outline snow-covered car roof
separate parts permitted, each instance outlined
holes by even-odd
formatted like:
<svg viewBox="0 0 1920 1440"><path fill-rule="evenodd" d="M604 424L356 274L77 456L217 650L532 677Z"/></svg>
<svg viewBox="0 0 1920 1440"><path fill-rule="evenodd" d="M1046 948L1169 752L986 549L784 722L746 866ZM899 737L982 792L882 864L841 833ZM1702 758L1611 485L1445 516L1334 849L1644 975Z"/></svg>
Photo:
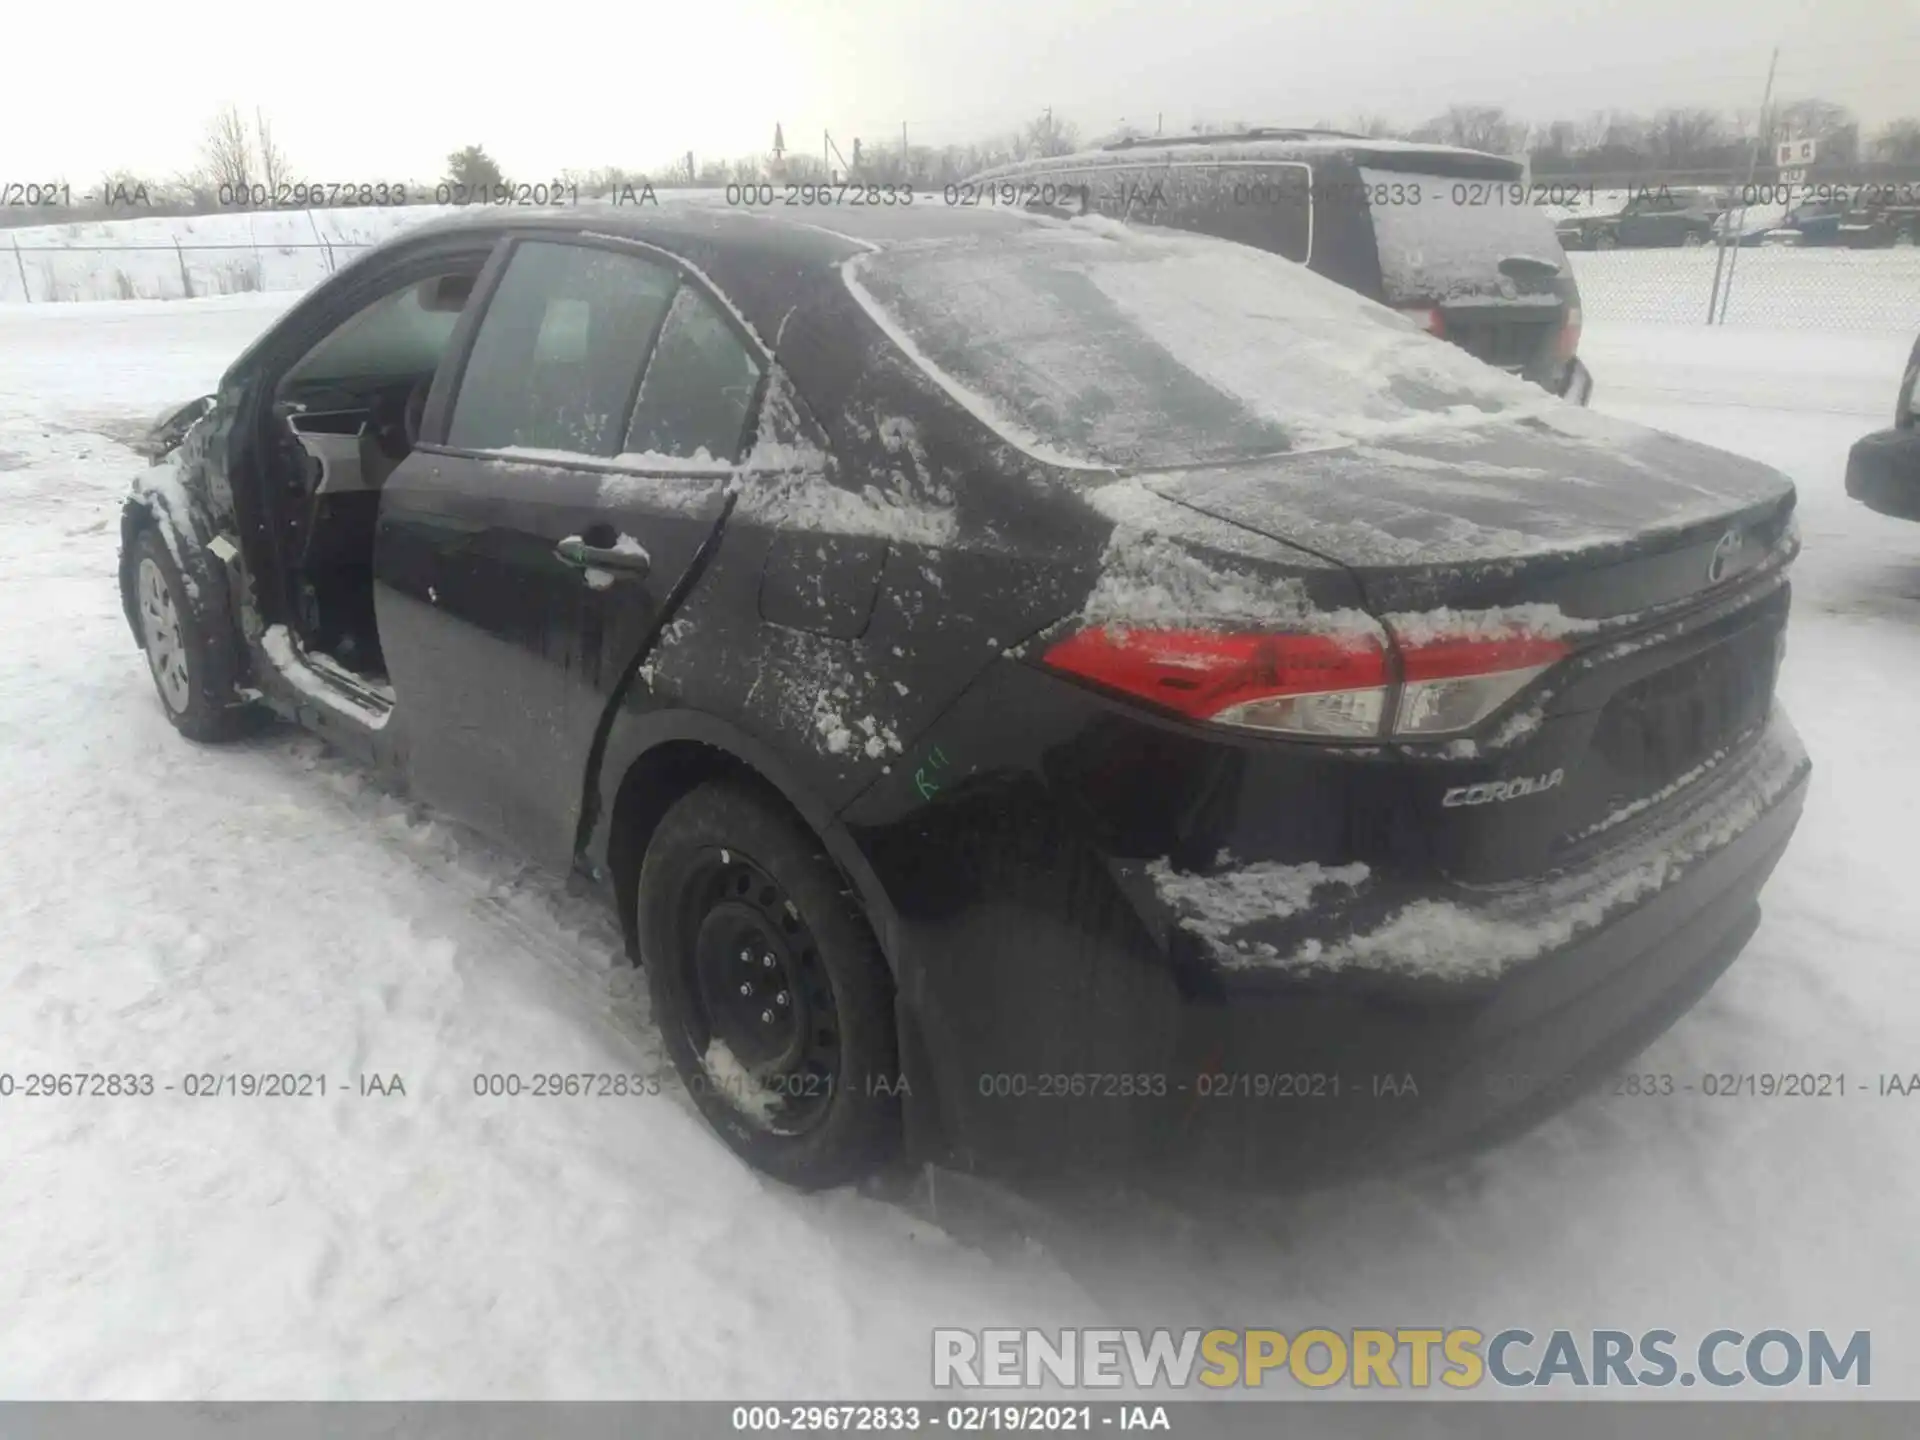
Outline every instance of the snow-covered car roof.
<svg viewBox="0 0 1920 1440"><path fill-rule="evenodd" d="M990 168L970 177L968 183L982 183L1056 170L1200 163L1209 164L1308 159L1337 155L1393 169L1409 158L1430 157L1455 163L1468 160L1480 167L1508 170L1517 178L1524 168L1517 161L1487 152L1443 144L1380 139L1329 132L1297 131L1275 136L1229 136L1137 141L1050 157L1028 159Z"/></svg>

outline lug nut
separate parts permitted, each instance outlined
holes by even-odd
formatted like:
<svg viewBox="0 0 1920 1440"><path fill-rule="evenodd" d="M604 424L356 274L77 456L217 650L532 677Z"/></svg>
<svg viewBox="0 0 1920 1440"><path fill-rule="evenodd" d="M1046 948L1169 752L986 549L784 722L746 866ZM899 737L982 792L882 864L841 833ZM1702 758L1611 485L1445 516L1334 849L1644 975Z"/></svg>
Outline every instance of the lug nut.
<svg viewBox="0 0 1920 1440"><path fill-rule="evenodd" d="M762 963L764 968L772 969L776 963L775 958L770 953L763 957Z"/></svg>
<svg viewBox="0 0 1920 1440"><path fill-rule="evenodd" d="M781 990L776 997L776 1004L783 1008L789 1004L789 997L787 992Z"/></svg>
<svg viewBox="0 0 1920 1440"><path fill-rule="evenodd" d="M751 986L746 983L742 983L739 987L739 993L743 996L749 996L751 993Z"/></svg>
<svg viewBox="0 0 1920 1440"><path fill-rule="evenodd" d="M763 1023L773 1023L774 1015L771 1009L763 1010L761 1018Z"/></svg>

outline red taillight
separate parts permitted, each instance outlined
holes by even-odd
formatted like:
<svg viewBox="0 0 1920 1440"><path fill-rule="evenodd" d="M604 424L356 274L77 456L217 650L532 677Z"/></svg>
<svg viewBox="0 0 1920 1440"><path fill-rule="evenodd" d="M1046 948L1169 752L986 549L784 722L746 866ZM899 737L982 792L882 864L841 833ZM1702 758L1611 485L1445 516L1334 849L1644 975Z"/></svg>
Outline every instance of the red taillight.
<svg viewBox="0 0 1920 1440"><path fill-rule="evenodd" d="M1435 637L1402 647L1403 679L1390 724L1387 707L1394 690L1392 668L1382 639L1364 633L1255 635L1192 630L1101 627L1077 632L1054 644L1044 655L1045 664L1102 687L1159 706L1190 719L1268 732L1334 737L1425 736L1465 729L1492 711L1568 651L1560 640L1509 632L1492 637Z"/></svg>
<svg viewBox="0 0 1920 1440"><path fill-rule="evenodd" d="M1414 307L1401 309L1397 312L1414 321L1430 334L1436 337L1444 338L1445 330L1445 321L1443 312L1438 307Z"/></svg>
<svg viewBox="0 0 1920 1440"><path fill-rule="evenodd" d="M1582 328L1582 312L1579 306L1570 306L1556 340L1556 358L1563 362L1575 358Z"/></svg>
<svg viewBox="0 0 1920 1440"><path fill-rule="evenodd" d="M1511 698L1547 668L1570 652L1563 640L1510 630L1470 637L1437 636L1402 645L1403 681L1392 729L1398 736L1421 737L1455 733L1472 727Z"/></svg>

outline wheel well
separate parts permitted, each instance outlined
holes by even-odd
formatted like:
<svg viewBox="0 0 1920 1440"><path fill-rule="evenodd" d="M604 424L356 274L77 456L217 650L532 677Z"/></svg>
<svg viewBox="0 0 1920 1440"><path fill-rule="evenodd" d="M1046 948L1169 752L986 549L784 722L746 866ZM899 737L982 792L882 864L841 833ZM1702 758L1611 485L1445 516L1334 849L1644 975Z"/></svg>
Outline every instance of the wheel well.
<svg viewBox="0 0 1920 1440"><path fill-rule="evenodd" d="M608 864L630 963L639 964L635 910L637 873L660 820L677 800L702 784L725 777L740 780L762 792L813 833L797 809L754 767L723 749L694 740L677 740L655 747L638 758L627 771L617 793L609 825Z"/></svg>
<svg viewBox="0 0 1920 1440"><path fill-rule="evenodd" d="M640 965L636 910L638 872L658 824L676 801L703 783L726 778L743 781L789 813L818 840L819 832L780 789L754 766L726 750L700 741L681 739L658 745L635 760L622 778L609 822L607 864L629 964ZM938 1086L927 1064L918 1016L899 1005L899 982L892 955L881 938L881 954L895 991L894 1013L902 1072L925 1102L907 1106L909 1145L917 1152L935 1153L945 1144ZM847 890L858 897L859 888L836 862Z"/></svg>

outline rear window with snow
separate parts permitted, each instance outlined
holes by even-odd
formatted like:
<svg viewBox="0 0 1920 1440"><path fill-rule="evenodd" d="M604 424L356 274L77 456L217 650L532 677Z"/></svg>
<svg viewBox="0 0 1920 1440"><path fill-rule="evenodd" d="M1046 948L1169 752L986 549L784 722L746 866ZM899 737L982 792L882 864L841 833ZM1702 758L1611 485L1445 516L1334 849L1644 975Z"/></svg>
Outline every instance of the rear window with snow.
<svg viewBox="0 0 1920 1440"><path fill-rule="evenodd" d="M1543 206L1529 203L1530 189L1519 181L1457 179L1361 167L1358 173L1371 210L1385 296L1391 304L1435 303L1477 296L1502 298L1500 261L1512 258L1534 259L1562 274L1571 274L1551 217ZM1558 305L1558 296L1544 293L1541 303Z"/></svg>
<svg viewBox="0 0 1920 1440"><path fill-rule="evenodd" d="M1131 469L1184 467L1322 446L1533 406L1541 393L1420 332L1411 322L1277 255L1202 237L1140 232L1097 217L995 238L898 247L847 262L848 286L900 346L1000 435L1046 461Z"/></svg>

